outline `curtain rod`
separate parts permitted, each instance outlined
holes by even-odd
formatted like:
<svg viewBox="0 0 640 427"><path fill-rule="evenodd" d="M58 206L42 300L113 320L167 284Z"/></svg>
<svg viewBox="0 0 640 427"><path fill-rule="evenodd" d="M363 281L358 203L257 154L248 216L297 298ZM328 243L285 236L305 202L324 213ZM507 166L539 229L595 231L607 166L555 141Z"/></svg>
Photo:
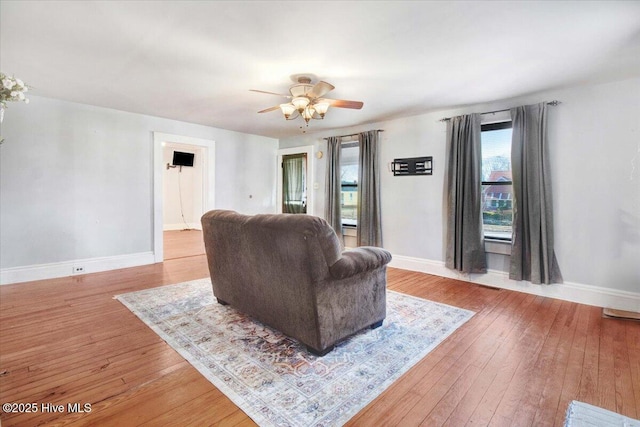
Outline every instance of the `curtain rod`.
<svg viewBox="0 0 640 427"><path fill-rule="evenodd" d="M359 135L359 133L353 133L355 134L341 135L337 136L338 138L342 138L351 137ZM378 132L384 132L384 130L380 129L375 130ZM330 138L328 137L322 139L327 140Z"/></svg>
<svg viewBox="0 0 640 427"><path fill-rule="evenodd" d="M510 109L501 109L503 110L498 110L480 113L481 115L484 114L491 114L501 112L510 111ZM546 104L552 106L556 106L560 104L561 102L557 100L553 100L553 101L546 102ZM440 122L451 120L452 116L447 118L443 118L438 121L442 121Z"/></svg>

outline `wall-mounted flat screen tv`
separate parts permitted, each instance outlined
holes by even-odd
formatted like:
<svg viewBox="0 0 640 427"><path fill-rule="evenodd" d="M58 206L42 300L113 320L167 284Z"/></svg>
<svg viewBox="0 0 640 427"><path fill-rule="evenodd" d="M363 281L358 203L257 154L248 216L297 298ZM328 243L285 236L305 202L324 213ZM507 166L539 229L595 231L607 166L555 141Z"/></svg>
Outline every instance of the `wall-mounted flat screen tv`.
<svg viewBox="0 0 640 427"><path fill-rule="evenodd" d="M194 153L181 152L179 151L174 151L173 156L173 165L178 166L182 166L193 167L194 163Z"/></svg>

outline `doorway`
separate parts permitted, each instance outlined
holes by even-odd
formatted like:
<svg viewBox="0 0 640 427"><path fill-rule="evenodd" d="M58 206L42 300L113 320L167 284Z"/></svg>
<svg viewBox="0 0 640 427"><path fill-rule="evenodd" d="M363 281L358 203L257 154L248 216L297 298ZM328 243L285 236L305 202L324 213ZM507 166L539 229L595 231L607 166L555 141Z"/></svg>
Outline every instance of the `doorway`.
<svg viewBox="0 0 640 427"><path fill-rule="evenodd" d="M307 214L307 178L306 174L307 166L307 153L297 153L299 154L284 155L281 166L282 170L282 202L281 209L282 213Z"/></svg>
<svg viewBox="0 0 640 427"><path fill-rule="evenodd" d="M154 242L153 246L155 261L160 262L166 259L204 254L199 220L203 213L215 207L214 193L215 183L213 169L215 162L215 141L154 132ZM179 165L174 164L174 151L189 155L193 154L193 166ZM180 153L177 158L185 158Z"/></svg>
<svg viewBox="0 0 640 427"><path fill-rule="evenodd" d="M314 215L313 181L314 177L313 146L308 146L278 150L278 186L277 190L278 204L278 213L298 213Z"/></svg>
<svg viewBox="0 0 640 427"><path fill-rule="evenodd" d="M165 142L163 146L163 162L166 166L163 171L163 231L201 229L199 220L203 213L204 201L203 171L206 148L184 144Z"/></svg>
<svg viewBox="0 0 640 427"><path fill-rule="evenodd" d="M163 162L166 166L163 172L163 247L165 260L205 254L200 221L200 218L204 212L204 197L203 174L204 158L207 148L192 145L169 142L164 142L163 147Z"/></svg>

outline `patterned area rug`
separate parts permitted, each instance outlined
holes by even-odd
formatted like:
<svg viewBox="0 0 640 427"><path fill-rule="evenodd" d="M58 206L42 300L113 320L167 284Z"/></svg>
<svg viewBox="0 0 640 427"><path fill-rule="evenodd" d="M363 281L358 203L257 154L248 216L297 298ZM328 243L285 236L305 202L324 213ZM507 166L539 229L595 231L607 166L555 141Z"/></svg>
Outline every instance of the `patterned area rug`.
<svg viewBox="0 0 640 427"><path fill-rule="evenodd" d="M308 353L303 345L227 306L215 303L210 280L203 279L121 295L116 297L186 359L260 426L339 426L346 422L459 327L473 316L473 312L387 290L387 316L382 327L361 332L342 342L330 354L320 357Z"/></svg>
<svg viewBox="0 0 640 427"><path fill-rule="evenodd" d="M640 421L626 417L611 411L582 402L573 400L568 407L564 427L571 427L640 427Z"/></svg>

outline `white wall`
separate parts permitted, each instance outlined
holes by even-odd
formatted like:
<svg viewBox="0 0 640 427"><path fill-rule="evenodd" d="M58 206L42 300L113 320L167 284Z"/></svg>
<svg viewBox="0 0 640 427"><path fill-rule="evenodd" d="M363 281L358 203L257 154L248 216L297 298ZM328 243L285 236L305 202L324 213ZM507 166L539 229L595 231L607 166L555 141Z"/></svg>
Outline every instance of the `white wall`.
<svg viewBox="0 0 640 427"><path fill-rule="evenodd" d="M159 118L34 96L30 96L30 104L11 103L6 113L1 132L6 141L0 147L0 253L1 283L68 275L75 264L87 266L86 272L153 262L153 131L216 141L215 188L215 208L234 209L246 213L275 212L275 159L278 142L274 139Z"/></svg>
<svg viewBox="0 0 640 427"><path fill-rule="evenodd" d="M383 245L394 254L396 265L434 271L446 275L540 294L561 296L599 305L598 300L604 293L614 299L620 308L640 310L640 78L617 82L553 91L502 101L437 112L313 135L304 135L280 141L280 148L314 144L318 150L325 150L326 144L322 137L351 133L372 129L382 129L381 160L385 165L381 180L382 196ZM438 119L464 113L491 111L555 99L562 101L561 105L550 108L548 121L555 216L556 252L566 284L542 287L520 282L510 282L499 272L508 270L508 256L489 254L489 266L493 271L490 275L465 278L443 268L443 205L445 162L446 124ZM385 166L395 158L423 156L434 157L434 171L432 176L394 177ZM321 186L316 192L316 214L323 217L325 159L318 160L316 180Z"/></svg>

